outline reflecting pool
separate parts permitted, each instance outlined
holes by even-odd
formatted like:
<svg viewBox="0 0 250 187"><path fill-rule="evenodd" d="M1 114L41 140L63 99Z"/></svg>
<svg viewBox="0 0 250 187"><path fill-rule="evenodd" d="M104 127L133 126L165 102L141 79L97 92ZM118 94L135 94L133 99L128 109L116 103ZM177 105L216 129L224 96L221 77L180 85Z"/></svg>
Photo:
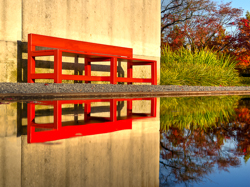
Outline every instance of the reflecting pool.
<svg viewBox="0 0 250 187"><path fill-rule="evenodd" d="M177 97L155 98L127 98L107 99L50 100L22 102L11 102L11 100L0 100L0 186L42 187L46 186L112 186L116 187L123 186L241 186L249 186L248 181L250 174L250 96L211 96L209 97Z"/></svg>
<svg viewBox="0 0 250 187"><path fill-rule="evenodd" d="M0 186L44 187L83 186L115 186L159 186L159 99L153 98L136 98L132 99L111 99L77 100L37 101L27 102L9 103L3 100L0 105Z"/></svg>

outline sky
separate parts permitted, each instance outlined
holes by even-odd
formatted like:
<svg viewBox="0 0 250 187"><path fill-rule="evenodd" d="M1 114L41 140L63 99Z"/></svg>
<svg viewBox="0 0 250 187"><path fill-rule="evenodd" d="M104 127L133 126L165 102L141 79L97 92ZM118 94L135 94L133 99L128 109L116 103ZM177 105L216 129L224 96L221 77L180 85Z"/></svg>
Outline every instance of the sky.
<svg viewBox="0 0 250 187"><path fill-rule="evenodd" d="M243 15L244 16L245 16L247 9L250 13L250 0L214 0L212 1L220 3L223 2L225 3L232 2L231 5L232 8L242 8L244 10Z"/></svg>
<svg viewBox="0 0 250 187"><path fill-rule="evenodd" d="M232 8L241 8L243 9L243 13L242 15L244 18L247 11L247 9L250 13L250 0L211 0L220 4L221 2L225 3L232 2L231 5ZM229 32L235 31L236 27L228 27L226 30Z"/></svg>

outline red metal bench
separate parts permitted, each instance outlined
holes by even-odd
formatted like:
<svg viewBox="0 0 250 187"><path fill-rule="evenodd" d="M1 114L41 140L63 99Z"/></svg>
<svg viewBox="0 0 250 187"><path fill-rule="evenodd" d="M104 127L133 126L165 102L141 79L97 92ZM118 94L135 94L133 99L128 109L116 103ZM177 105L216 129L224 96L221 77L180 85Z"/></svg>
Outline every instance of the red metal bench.
<svg viewBox="0 0 250 187"><path fill-rule="evenodd" d="M89 83L91 81L110 81L110 84L117 84L117 82L127 82L129 85L133 82L139 82L150 83L156 86L157 82L157 62L153 60L137 59L133 57L133 52L132 48L129 48L107 45L86 42L66 39L41 35L35 34L28 34L28 83L34 83L36 79L54 79L54 83L60 83L64 80L74 80L85 81L85 83ZM85 75L74 75L62 74L62 56L66 56L75 57L75 63L78 63L78 58L84 58L85 60L84 69L85 67ZM54 73L35 73L35 69L36 65L35 58L41 56L54 56ZM104 61L110 61L110 76L91 76L91 62L101 62ZM143 65L151 65L151 78L133 78L133 73L132 68L136 65L140 66ZM127 62L127 77L117 77L117 62L118 60L122 62ZM50 50L36 50L36 46L50 48L54 48Z"/></svg>

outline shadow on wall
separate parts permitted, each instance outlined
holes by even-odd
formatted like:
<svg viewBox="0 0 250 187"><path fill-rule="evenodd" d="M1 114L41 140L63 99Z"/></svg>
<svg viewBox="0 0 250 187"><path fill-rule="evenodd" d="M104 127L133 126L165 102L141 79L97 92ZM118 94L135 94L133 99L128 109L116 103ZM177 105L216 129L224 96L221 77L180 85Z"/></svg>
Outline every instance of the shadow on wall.
<svg viewBox="0 0 250 187"><path fill-rule="evenodd" d="M25 42L17 41L17 82L27 82L27 60L28 56L27 51L27 44L29 43ZM62 61L62 70L67 72L67 74L76 75L84 75L84 59L82 58L81 57L78 63L74 63L74 57L63 57ZM53 73L54 69L54 66L53 57L37 57L36 62L36 72L43 73ZM106 76L106 74L110 73L110 65L109 63L101 64L96 63L91 65L91 69L92 73L96 74L96 72L101 73L105 76ZM117 77L123 77L125 76L124 69L123 70L121 61L118 61L117 71L118 73ZM48 48L36 47L36 50L52 49ZM67 81L63 80L63 83L69 83L67 82L73 83L73 81ZM83 81L74 81L74 83L80 83ZM53 82L53 80L48 81L47 79L46 82ZM121 83L119 84L123 84L125 83Z"/></svg>

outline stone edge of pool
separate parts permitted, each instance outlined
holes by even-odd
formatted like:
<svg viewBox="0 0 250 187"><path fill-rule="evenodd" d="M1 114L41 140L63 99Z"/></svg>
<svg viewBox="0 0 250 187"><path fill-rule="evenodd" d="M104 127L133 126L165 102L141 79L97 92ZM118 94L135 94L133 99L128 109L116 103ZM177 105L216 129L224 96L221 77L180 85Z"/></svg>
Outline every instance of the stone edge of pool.
<svg viewBox="0 0 250 187"><path fill-rule="evenodd" d="M82 98L87 99L100 98L113 98L134 97L181 97L202 96L211 96L232 95L250 95L250 91L238 90L231 91L225 90L221 90L223 91L176 91L148 92L104 92L106 93L101 92L73 93L4 93L0 93L0 100L6 100L10 101L10 100L14 101L21 100L37 100L58 99L65 99Z"/></svg>

